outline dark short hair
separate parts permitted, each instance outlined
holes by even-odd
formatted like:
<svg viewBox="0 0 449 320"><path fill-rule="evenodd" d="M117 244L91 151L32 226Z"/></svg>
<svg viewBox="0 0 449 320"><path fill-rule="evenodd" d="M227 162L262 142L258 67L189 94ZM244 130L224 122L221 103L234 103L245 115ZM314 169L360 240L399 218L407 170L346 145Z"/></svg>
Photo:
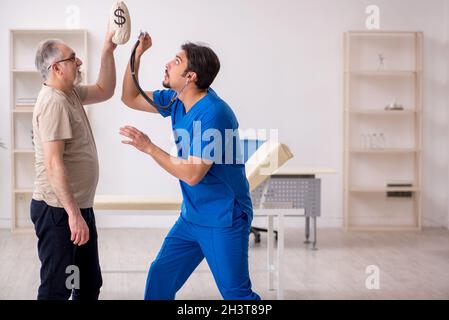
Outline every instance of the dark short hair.
<svg viewBox="0 0 449 320"><path fill-rule="evenodd" d="M201 45L188 42L184 44L180 47L185 51L188 61L186 72L191 71L196 73L197 77L196 86L200 89L205 89L209 88L218 73L220 69L220 62L218 57L213 50L206 46Z"/></svg>

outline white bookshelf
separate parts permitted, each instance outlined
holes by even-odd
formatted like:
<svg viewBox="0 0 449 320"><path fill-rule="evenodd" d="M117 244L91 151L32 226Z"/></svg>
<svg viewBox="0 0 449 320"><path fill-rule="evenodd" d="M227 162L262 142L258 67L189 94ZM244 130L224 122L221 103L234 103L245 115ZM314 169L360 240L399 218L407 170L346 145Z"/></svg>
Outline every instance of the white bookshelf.
<svg viewBox="0 0 449 320"><path fill-rule="evenodd" d="M397 31L349 31L344 34L344 171L343 188L344 218L346 230L416 230L421 228L422 125L422 52L423 36L422 32Z"/></svg>
<svg viewBox="0 0 449 320"><path fill-rule="evenodd" d="M26 232L34 230L30 218L29 207L34 187L34 147L32 143L32 116L34 108L34 103L43 81L34 65L36 51L39 43L43 40L52 38L60 39L74 49L83 62L82 70L84 82L87 82L88 54L88 35L87 30L51 29L9 29L10 41L10 90L11 146L10 150L11 158L11 231L16 232ZM18 102L25 97L25 102Z"/></svg>

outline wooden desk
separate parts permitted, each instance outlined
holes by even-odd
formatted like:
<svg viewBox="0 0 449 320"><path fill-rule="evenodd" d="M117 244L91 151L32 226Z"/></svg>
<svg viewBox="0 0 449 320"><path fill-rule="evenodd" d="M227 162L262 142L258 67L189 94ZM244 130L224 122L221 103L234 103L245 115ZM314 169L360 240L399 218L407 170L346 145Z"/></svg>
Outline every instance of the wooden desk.
<svg viewBox="0 0 449 320"><path fill-rule="evenodd" d="M267 239L267 258L269 275L268 280L268 286L270 290L274 290L274 276L277 275L277 295L278 299L283 299L284 285L283 277L285 237L285 217L297 216L298 217L305 217L305 230L306 244L312 243L312 250L317 250L317 217L321 215L321 182L316 175L327 174L333 174L337 172L333 169L327 168L318 168L285 166L276 171L256 188L253 190L252 195L254 207L254 216L265 216L268 218ZM277 264L274 260L274 231L273 226L275 216L278 221ZM313 222L313 242L309 241L310 231L310 218Z"/></svg>

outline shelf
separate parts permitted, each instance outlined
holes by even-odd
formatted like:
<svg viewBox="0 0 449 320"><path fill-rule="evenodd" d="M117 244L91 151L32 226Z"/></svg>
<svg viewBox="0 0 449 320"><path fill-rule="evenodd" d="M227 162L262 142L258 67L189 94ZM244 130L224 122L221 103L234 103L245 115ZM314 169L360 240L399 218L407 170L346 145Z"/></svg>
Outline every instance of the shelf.
<svg viewBox="0 0 449 320"><path fill-rule="evenodd" d="M423 87L423 32L414 31L353 30L345 33L344 42L343 76L344 82L343 101L344 123L344 144L343 199L344 225L347 230L378 231L395 230L419 230L422 222L422 169ZM390 106L392 101L399 101L405 109L399 110L386 110L387 102ZM385 184L394 178L414 180L407 184ZM365 148L370 141L384 143L374 143L384 148ZM373 133L366 134L366 132L384 133L380 138L376 139ZM385 135L389 137L389 143L385 143Z"/></svg>
<svg viewBox="0 0 449 320"><path fill-rule="evenodd" d="M9 190L11 195L11 230L15 232L26 231L34 231L28 227L32 225L27 212L23 217L24 212L33 193L33 183L35 179L35 151L30 138L34 134L30 119L35 109L36 100L42 87L42 80L40 72L34 66L35 52L38 44L46 39L56 38L62 40L77 52L77 56L82 57L83 63L81 70L83 77L83 84L88 83L89 57L89 42L87 29L70 29L60 28L52 29L48 28L40 29L9 29L9 74L11 78L9 94L10 104L9 108L11 124L10 128L11 144L9 151L11 158L11 177Z"/></svg>
<svg viewBox="0 0 449 320"><path fill-rule="evenodd" d="M353 108L351 109L346 109L346 112L349 112L350 114L361 115L366 115L387 116L406 116L419 114L422 112L415 110L417 109L394 110L388 110L366 109L359 109Z"/></svg>
<svg viewBox="0 0 449 320"><path fill-rule="evenodd" d="M353 31L349 31L347 32L349 36L382 36L395 37L410 37L414 36L418 33L417 32L409 31L393 31L395 32L387 31L380 31L376 30L376 31L355 30Z"/></svg>
<svg viewBox="0 0 449 320"><path fill-rule="evenodd" d="M35 153L34 149L15 149L14 148L13 153L18 154L33 154Z"/></svg>
<svg viewBox="0 0 449 320"><path fill-rule="evenodd" d="M10 31L16 35L23 35L44 34L48 33L55 34L78 34L76 35L87 33L87 29L11 29Z"/></svg>
<svg viewBox="0 0 449 320"><path fill-rule="evenodd" d="M419 149L415 148L401 148L381 149L371 149L357 148L348 149L350 153L373 154L402 154L415 153L419 153L420 151Z"/></svg>
<svg viewBox="0 0 449 320"><path fill-rule="evenodd" d="M345 71L345 73L352 75L358 76L377 77L383 77L390 76L394 77L407 76L413 76L417 74L418 73L417 71L401 70L383 71L371 70L367 70L365 71Z"/></svg>
<svg viewBox="0 0 449 320"><path fill-rule="evenodd" d="M418 231L421 229L419 226L409 225L372 225L368 226L354 225L349 225L347 230L356 231L378 231L376 232L383 231Z"/></svg>
<svg viewBox="0 0 449 320"><path fill-rule="evenodd" d="M14 193L19 194L33 194L34 192L34 190L32 189L14 189Z"/></svg>
<svg viewBox="0 0 449 320"><path fill-rule="evenodd" d="M32 69L13 69L11 70L13 73L26 74L38 74L40 73L36 70Z"/></svg>
<svg viewBox="0 0 449 320"><path fill-rule="evenodd" d="M19 106L21 107L17 107L12 110L13 113L33 113L34 109L34 107L33 106L29 107L31 106Z"/></svg>
<svg viewBox="0 0 449 320"><path fill-rule="evenodd" d="M351 186L349 189L350 192L359 193L374 193L395 192L418 192L422 191L418 188L414 187L389 187L391 188L383 187L367 187Z"/></svg>

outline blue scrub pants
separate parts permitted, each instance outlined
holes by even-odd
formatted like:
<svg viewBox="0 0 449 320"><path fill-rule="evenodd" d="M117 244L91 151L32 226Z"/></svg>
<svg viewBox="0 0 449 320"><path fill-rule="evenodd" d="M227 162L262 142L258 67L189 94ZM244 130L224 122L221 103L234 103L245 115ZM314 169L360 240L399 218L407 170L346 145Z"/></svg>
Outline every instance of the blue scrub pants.
<svg viewBox="0 0 449 320"><path fill-rule="evenodd" d="M151 265L149 270L145 292L144 300L167 300L174 299L176 293L183 285L201 261L205 258L211 270L222 297L227 300L260 300L260 296L252 291L248 267L248 248L250 221L245 213L234 219L232 227L225 227L221 228L200 226L189 222L180 216L170 231L165 240L156 258Z"/></svg>

